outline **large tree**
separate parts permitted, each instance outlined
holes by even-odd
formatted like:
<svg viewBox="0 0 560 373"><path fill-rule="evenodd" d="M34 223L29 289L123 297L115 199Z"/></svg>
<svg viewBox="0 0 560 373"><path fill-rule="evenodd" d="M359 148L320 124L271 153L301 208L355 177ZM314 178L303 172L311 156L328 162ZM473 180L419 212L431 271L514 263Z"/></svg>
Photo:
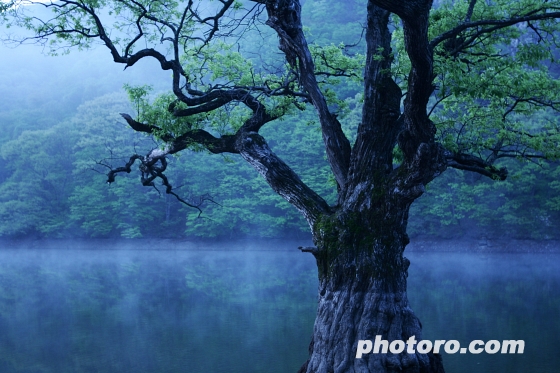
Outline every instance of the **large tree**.
<svg viewBox="0 0 560 373"><path fill-rule="evenodd" d="M238 1L64 0L52 2L15 1L4 9L5 21L25 27L32 32L17 40L43 43L53 48L87 47L97 40L109 50L114 62L129 68L145 59L153 59L171 73L171 91L147 105L145 88L128 88L138 112L122 115L132 129L155 136L163 145L145 154L134 154L125 165L109 170L109 183L139 161L142 184L152 186L159 180L170 194L174 192L166 175L167 157L187 149L204 150L212 154L237 153L261 174L273 190L298 209L309 223L315 246L300 248L316 257L319 276L318 309L308 360L300 369L307 372L443 372L441 358L434 354L370 354L356 360L357 341L381 335L385 340L421 339L421 324L409 306L405 287L409 262L402 254L409 241L406 230L410 205L425 191L425 186L449 167L476 172L495 179L505 179L508 171L494 163L503 158L547 159L557 156L558 124L552 112L558 108L558 83L551 74L560 10L560 1L449 1L434 7L431 0L370 0L361 3L368 13L364 21L365 57L344 55L351 48L309 45L302 24L301 4L296 0L259 0L243 3ZM305 184L291 168L275 154L259 131L266 125L310 104L317 113L327 157L338 191L336 203L331 204ZM363 109L352 143L340 124L332 79L355 79L357 70L361 76ZM280 61L272 61L274 55L256 56L255 49L244 54L242 39L255 40L256 33L267 43L279 41ZM274 40L267 36L267 28L275 33Z"/></svg>

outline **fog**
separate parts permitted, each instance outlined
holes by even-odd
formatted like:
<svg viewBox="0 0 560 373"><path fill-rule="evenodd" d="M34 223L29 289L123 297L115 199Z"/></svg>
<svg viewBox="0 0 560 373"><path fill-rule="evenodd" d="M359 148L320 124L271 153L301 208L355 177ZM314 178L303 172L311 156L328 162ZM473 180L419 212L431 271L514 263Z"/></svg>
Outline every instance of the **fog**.
<svg viewBox="0 0 560 373"><path fill-rule="evenodd" d="M30 112L44 111L47 116L38 123L27 123L19 130L44 128L50 126L63 119L84 102L106 94L122 90L124 84L139 85L147 84L152 85L158 90L170 89L169 75L161 70L156 63L147 60L123 71L124 66L114 63L108 50L99 44L91 50L75 51L67 55L49 56L41 46L24 44L12 48L0 43L0 93L3 98L0 102L0 113L5 121L11 111Z"/></svg>
<svg viewBox="0 0 560 373"><path fill-rule="evenodd" d="M159 190L142 188L135 173L107 187L105 171L98 161L120 153L116 166L133 151L146 152L138 145L157 146L151 139L134 137L117 114L132 109L123 92L122 85L153 85L155 93L170 90L170 75L154 61L143 60L127 70L114 62L104 46L59 56L47 56L40 45L21 45L14 49L0 43L0 308L0 372L175 372L206 373L295 372L306 359L317 305L317 269L312 255L299 252L296 247L312 245L305 220L267 187L255 171L235 157L201 158L209 154L188 153L170 161L172 182L186 199L210 194L216 203L206 202L202 218ZM440 210L426 195L421 212L411 218L411 229L424 238L452 238L432 245L413 240L407 255L411 261L408 284L410 305L422 321L425 339L487 340L522 339L527 343L524 355L444 355L444 365L449 372L554 372L560 364L555 346L560 330L556 312L560 309L560 263L558 254L495 253L499 251L541 252L558 250L556 241L524 243L509 238L538 239L558 238L559 210L550 204L555 175L543 168L537 179L548 186L520 187L503 199L520 202L500 205L495 197L487 210L506 211L506 223L485 210L477 213L481 221L461 215L483 205L473 198L463 210L455 215L454 178L442 188ZM307 176L327 199L336 200L321 149L303 148L319 160L300 157L300 142L314 145L312 119L301 114L303 131L294 135L294 144L277 137L271 141L296 166L309 166ZM292 135L282 121L270 136ZM504 191L487 191L503 197ZM517 205L515 212L504 209Z"/></svg>
<svg viewBox="0 0 560 373"><path fill-rule="evenodd" d="M175 247L153 249L150 244L128 248L103 250L99 247L54 249L52 244L32 249L3 248L0 252L0 366L1 371L36 372L155 372L279 372L296 371L306 358L316 308L317 272L313 257L295 249L302 241L259 243L263 249L244 241L220 245L214 243L211 250L180 250ZM424 325L424 339L455 339L465 344L475 339L524 339L526 346L524 355L443 355L446 369L453 372L552 372L559 363L554 344L560 331L555 311L560 308L560 267L558 255L440 253L412 252L407 255L412 262L409 272L409 301Z"/></svg>
<svg viewBox="0 0 560 373"><path fill-rule="evenodd" d="M154 251L144 246L141 250L102 251L98 250L0 250L0 347L0 367L5 371L81 372L86 371L121 372L240 372L261 371L278 372L295 371L304 359L312 329L317 283L312 257L295 251L215 251L209 252L169 250Z"/></svg>
<svg viewBox="0 0 560 373"><path fill-rule="evenodd" d="M526 348L522 355L456 354L443 356L447 371L456 372L527 372L531 371L554 372L559 362L555 348L560 325L557 321L557 310L560 305L560 258L558 254L540 254L458 253L416 253L408 254L412 264L409 270L409 299L413 308L423 324L423 337L427 339L459 340L463 346L473 340L524 340Z"/></svg>
<svg viewBox="0 0 560 373"><path fill-rule="evenodd" d="M89 50L73 50L67 55L47 56L43 45L0 45L0 158L0 237L77 238L191 238L230 237L310 237L307 224L298 212L273 192L257 173L236 155L214 156L207 154L183 152L177 159L171 159L167 174L181 196L194 203L205 197L203 222L196 219L198 211L190 211L162 191L141 187L137 168L130 176L119 175L115 184L106 186L108 167L121 167L133 153L144 154L157 145L148 137L133 133L118 115L123 112L135 113L124 92L123 85L153 85L154 95L171 89L170 71L162 71L156 60L144 59L125 70L123 65L114 63L107 48L97 43ZM480 175L459 173L450 170L432 183L425 194L412 205L408 229L412 237L462 238L477 239L481 237L533 239L559 239L560 209L554 196L558 193L558 163L545 166L525 165L508 165L517 186L480 179ZM315 190L330 203L336 203L336 190L324 152L315 117L308 110L288 119L269 124L262 131L275 151ZM354 99L356 87L344 88L350 112L340 116L346 129L352 130L359 120L360 105ZM278 57L277 45L258 38L257 48L265 54ZM270 67L269 62L254 60Z"/></svg>

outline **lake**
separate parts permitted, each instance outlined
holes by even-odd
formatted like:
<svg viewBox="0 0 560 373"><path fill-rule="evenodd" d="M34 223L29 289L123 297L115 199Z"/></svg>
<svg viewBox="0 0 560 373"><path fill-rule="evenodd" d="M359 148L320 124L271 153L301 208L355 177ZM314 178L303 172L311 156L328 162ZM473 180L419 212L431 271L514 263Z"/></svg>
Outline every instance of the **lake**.
<svg viewBox="0 0 560 373"><path fill-rule="evenodd" d="M133 250L0 249L0 372L104 372L163 372L216 373L257 372L276 373L295 372L306 359L316 309L317 273L313 256L298 252L296 242L267 251L242 250L230 251ZM560 339L560 285L559 254L503 254L429 253L412 252L407 255L412 262L409 272L409 300L424 325L424 339L457 339L464 345L475 339L488 340L525 339L525 353L521 355L447 355L443 355L446 372L470 373L475 372L557 372L560 361L556 346Z"/></svg>

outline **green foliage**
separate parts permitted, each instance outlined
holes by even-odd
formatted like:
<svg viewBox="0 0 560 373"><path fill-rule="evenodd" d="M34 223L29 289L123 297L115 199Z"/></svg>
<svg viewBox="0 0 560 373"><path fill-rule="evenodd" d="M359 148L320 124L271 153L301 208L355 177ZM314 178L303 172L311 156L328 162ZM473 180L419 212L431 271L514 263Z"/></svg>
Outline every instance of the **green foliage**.
<svg viewBox="0 0 560 373"><path fill-rule="evenodd" d="M323 89L328 103L338 111L347 109L345 99L355 95L360 91L361 85L363 78L363 68L365 61L365 55L358 53L349 56L345 44L321 46L317 44L311 44L309 48L315 63L316 71L318 72L319 84Z"/></svg>
<svg viewBox="0 0 560 373"><path fill-rule="evenodd" d="M508 163L510 174L505 182L498 182L462 171L450 170L430 184L426 194L413 204L410 215L409 230L412 235L423 235L450 238L455 237L476 237L482 235L495 238L504 237L524 239L549 239L558 237L553 228L560 223L560 214L558 214L557 181L560 171L560 164L538 163L520 163L513 161Z"/></svg>
<svg viewBox="0 0 560 373"><path fill-rule="evenodd" d="M303 24L308 26L306 33L308 38L311 42L319 45L323 45L343 43L347 45L355 44L357 39L359 39L361 34L366 15L366 8L367 2L364 0L350 0L342 2L334 2L326 0L303 1ZM329 22L325 22L328 18Z"/></svg>
<svg viewBox="0 0 560 373"><path fill-rule="evenodd" d="M0 153L6 165L6 171L9 175L0 186L0 235L16 235L36 232L42 234L55 236L61 233L70 223L64 212L68 207L68 197L71 191L70 175L72 156L72 146L75 139L67 124L60 124L47 130L29 131L24 132L16 139L3 144ZM66 136L59 135L66 132Z"/></svg>
<svg viewBox="0 0 560 373"><path fill-rule="evenodd" d="M127 93L128 97L134 108L139 121L143 121L145 120L144 116L146 111L149 107L149 100L148 102L150 92L153 90L153 87L148 85L136 86L132 86L126 83L123 87Z"/></svg>
<svg viewBox="0 0 560 373"><path fill-rule="evenodd" d="M113 94L93 100L81 106L72 118L47 130L29 131L1 147L7 177L0 186L3 192L0 201L0 236L35 234L49 237L76 235L99 237L121 236L130 238L155 236L176 237L230 237L234 236L271 237L305 234L308 230L306 222L291 205L272 192L262 177L237 156L228 157L212 156L203 152L186 152L170 160L168 176L176 191L181 197L197 201L201 196L208 195L217 203L207 202L203 204L203 214L182 205L173 197L141 186L137 177L118 176L113 184L107 185L104 173L109 170L98 163L120 166L135 152L144 153L156 146L149 138L135 133L127 127L117 113L129 110L129 105L123 95ZM311 112L306 111L297 116L288 117L262 132L270 141L273 150L283 157L302 177L304 181L333 203L335 199L335 186L325 159L320 130L317 124L308 124L314 120ZM142 110L150 111L146 86L132 92Z"/></svg>
<svg viewBox="0 0 560 373"><path fill-rule="evenodd" d="M233 134L249 116L249 110L234 101L210 113L176 117L171 113L189 109L172 95L146 85L126 84L130 106L122 95L103 96L88 102L74 112L80 97L90 98L96 94L81 96L76 89L55 100L37 100L34 95L42 86L21 84L26 99L18 101L7 94L0 104L0 120L3 124L0 153L4 161L0 168L0 236L34 234L46 236L82 235L102 237L115 236L217 237L250 236L275 237L309 231L304 220L291 206L269 189L264 180L239 157L212 156L196 145L170 161L168 176L178 194L193 202L206 197L202 213L183 206L164 191L142 187L136 177L119 176L109 187L105 182L106 166L120 167L132 153L144 154L158 145L163 134L178 136L192 129L204 129L215 135ZM551 51L559 25L551 21L537 21L532 23L550 35L539 40L526 22L481 36L459 52L452 50L478 30L465 32L435 47L435 92L430 101L430 116L438 128L438 138L448 150L489 157L497 143L511 151L511 156L537 154L554 161L560 154L560 135L557 115L560 87L553 65L541 62L556 60ZM559 223L560 199L559 169L557 163L519 164L508 156L509 180L501 184L451 170L430 185L425 196L412 206L410 228L412 234L428 233L441 236L474 234L473 229L522 237L551 237L551 228ZM364 60L362 33L366 4L365 0L337 2L317 0L304 2L304 22L320 85L333 112L337 113L344 130L352 143L361 117L363 99L360 90ZM253 24L236 39L226 35L207 45L192 35L203 35L207 30L196 29L191 18L182 27L184 43L178 53L192 89L205 90L212 87L275 91L284 85L296 92L302 87L283 59L278 62L275 36ZM333 205L336 201L336 186L324 156L323 141L317 121L302 99L256 94L271 114L284 118L267 124L261 131L273 149L312 188ZM87 33L99 31L83 11L65 13L64 8L54 8L56 17L43 24L27 14L33 7L5 7L1 10L6 17L16 15L8 25L19 25L39 34L63 28L83 31L53 38L48 46L54 55L74 46L91 47ZM136 20L144 7L170 24L181 17L176 2L87 0L89 8L115 17L115 22L104 31L113 36L117 50L125 50L137 31ZM528 0L516 2L502 0L491 2L476 2L471 20L502 19L542 7L542 1ZM430 39L465 22L470 1L443 1L431 12ZM392 74L406 93L410 62L405 52L399 18L393 17ZM155 141L132 133L117 114L131 108L139 121L160 127ZM27 76L38 82L36 72L15 70L0 76L0 91L8 92ZM146 44L159 47L170 26L158 29L146 18L141 19ZM244 4L238 1L233 8L241 12ZM401 155L397 147L394 154L397 164Z"/></svg>
<svg viewBox="0 0 560 373"><path fill-rule="evenodd" d="M545 60L554 60L551 51L554 37L541 38L525 22L477 37L470 31L438 44L435 51L436 90L432 109L432 120L436 123L440 140L450 150L486 155L498 144L514 154L542 154L551 160L560 157L558 122L553 113L560 101L560 82L554 78ZM492 19L501 20L542 8L542 2L528 0L521 2L500 1L491 3L477 2L470 20ZM461 24L464 20L469 1L444 2L431 13L430 36L434 37ZM560 31L558 22L535 21L532 25L554 33ZM475 38L466 49L459 46L470 38Z"/></svg>
<svg viewBox="0 0 560 373"><path fill-rule="evenodd" d="M0 14L1 14L9 9L13 5L11 1L6 1L8 2L4 2L0 3Z"/></svg>

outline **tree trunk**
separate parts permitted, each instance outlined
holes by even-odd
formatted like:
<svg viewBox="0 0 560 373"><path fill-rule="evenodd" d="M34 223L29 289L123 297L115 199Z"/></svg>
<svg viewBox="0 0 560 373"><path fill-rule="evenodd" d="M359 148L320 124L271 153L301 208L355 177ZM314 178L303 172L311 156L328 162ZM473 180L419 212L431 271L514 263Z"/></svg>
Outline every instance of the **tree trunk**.
<svg viewBox="0 0 560 373"><path fill-rule="evenodd" d="M310 357L299 372L317 373L370 372L444 372L440 355L403 352L399 354L383 353L368 353L359 358L355 358L359 340L375 340L377 335L389 342L396 340L406 341L413 335L417 341L422 340L420 322L409 306L406 292L408 261L402 254L409 241L405 231L409 203L404 210L394 209L394 214L383 213L384 219L369 224L371 218L380 213L345 213L325 218L314 226L314 236L317 249L312 251L317 260L319 272L319 291L318 308L310 350Z"/></svg>
<svg viewBox="0 0 560 373"><path fill-rule="evenodd" d="M285 187L281 188L269 166L264 167L267 151L250 152L255 142L250 142L251 149L240 152L266 177L269 184L302 212L311 226L316 247L303 250L314 253L319 271L319 304L310 351L310 358L300 371L321 373L336 372L443 372L441 358L430 354L408 353L367 354L358 359L356 353L359 340L375 340L377 335L389 342L399 340L405 342L411 337L421 341L421 325L409 306L406 293L406 281L409 262L402 254L409 241L406 229L410 204L424 192L424 186L445 170L446 164L442 147L435 142L435 126L429 119L426 108L433 89L433 53L428 44L428 18L432 0L391 1L371 0L367 1L366 52L362 120L359 124L355 143L351 147L336 116L332 114L316 77L314 61L306 40L301 21L301 6L298 0L266 0L267 24L278 33L279 47L318 114L328 160L339 189L337 206L326 206L310 193L296 195ZM393 57L390 18L391 11L402 19L405 47L412 67L407 80L407 90L401 113L402 90L391 75ZM395 163L394 151L397 143L404 160Z"/></svg>

